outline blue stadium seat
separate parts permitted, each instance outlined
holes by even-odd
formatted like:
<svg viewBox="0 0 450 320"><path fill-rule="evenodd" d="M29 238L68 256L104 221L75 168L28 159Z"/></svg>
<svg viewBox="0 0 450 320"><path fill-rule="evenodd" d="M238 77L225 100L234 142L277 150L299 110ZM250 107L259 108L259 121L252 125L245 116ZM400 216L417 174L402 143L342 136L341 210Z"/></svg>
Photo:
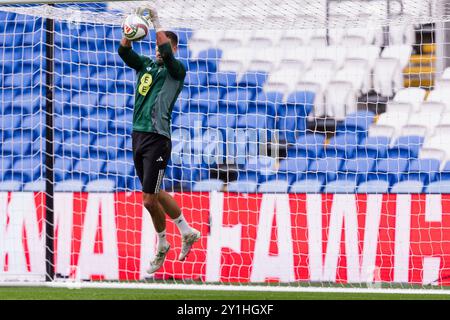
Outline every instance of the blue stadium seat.
<svg viewBox="0 0 450 320"><path fill-rule="evenodd" d="M356 157L362 157L360 158L369 157L379 159L387 157L387 151L389 147L390 139L389 137L377 136L369 137L365 138L361 144L357 148L356 153Z"/></svg>
<svg viewBox="0 0 450 320"><path fill-rule="evenodd" d="M26 155L30 154L31 151L32 141L31 137L27 136L23 137L15 137L9 138L4 141L3 142L0 147L1 149L2 156L13 155Z"/></svg>
<svg viewBox="0 0 450 320"><path fill-rule="evenodd" d="M66 178L70 178L71 176L73 165L73 159L67 157L55 156L54 165L54 173L55 181L57 182L65 180Z"/></svg>
<svg viewBox="0 0 450 320"><path fill-rule="evenodd" d="M195 65L189 66L190 70L202 70L206 67L206 71L212 73L217 71L217 65L220 60L222 56L223 52L221 49L215 48L211 48L199 52L198 56L196 61L191 62Z"/></svg>
<svg viewBox="0 0 450 320"><path fill-rule="evenodd" d="M342 166L341 172L338 172L338 179L355 180L358 184L361 180L365 181L368 173L373 171L375 164L375 159L371 158L356 158L350 159L345 160Z"/></svg>
<svg viewBox="0 0 450 320"><path fill-rule="evenodd" d="M56 183L54 189L55 192L81 192L83 189L84 185L83 181L76 179L70 179L62 181Z"/></svg>
<svg viewBox="0 0 450 320"><path fill-rule="evenodd" d="M227 189L228 192L239 193L255 193L257 190L257 182L252 180L247 181L245 180L237 180L229 183Z"/></svg>
<svg viewBox="0 0 450 320"><path fill-rule="evenodd" d="M44 98L39 91L32 91L26 93L20 94L14 97L14 100L11 105L11 108L5 108L3 109L5 113L12 113L24 115L27 115L39 112L40 108L45 106Z"/></svg>
<svg viewBox="0 0 450 320"><path fill-rule="evenodd" d="M450 161L449 161L447 162L446 162L440 173L435 177L438 180L450 180Z"/></svg>
<svg viewBox="0 0 450 320"><path fill-rule="evenodd" d="M193 95L184 105L184 109L180 110L183 112L204 113L205 114L216 113L218 106L219 95L219 91L213 89L211 90L204 91L198 94Z"/></svg>
<svg viewBox="0 0 450 320"><path fill-rule="evenodd" d="M102 179L92 180L90 181L85 185L84 190L86 192L107 192L105 193L113 192L116 188L116 182L112 179L100 178Z"/></svg>
<svg viewBox="0 0 450 320"><path fill-rule="evenodd" d="M191 94L198 92L194 89L193 91L193 87L200 87L200 89L197 89L199 92L207 89L207 73L205 72L196 72L188 71L185 78L184 82L184 86L190 90Z"/></svg>
<svg viewBox="0 0 450 320"><path fill-rule="evenodd" d="M85 133L106 133L108 130L109 119L104 117L95 115L95 116L92 115L90 116L82 119L80 127L81 131Z"/></svg>
<svg viewBox="0 0 450 320"><path fill-rule="evenodd" d="M44 179L40 179L38 180L29 182L24 184L22 191L27 192L41 192L45 191L46 186L46 182Z"/></svg>
<svg viewBox="0 0 450 320"><path fill-rule="evenodd" d="M115 175L119 176L126 177L133 175L134 175L134 170L133 158L131 157L120 157L112 161L107 162L106 166L105 171L108 175Z"/></svg>
<svg viewBox="0 0 450 320"><path fill-rule="evenodd" d="M121 93L118 93L114 94L108 94L100 95L98 103L98 105L103 107L107 107L113 112L109 115L112 116L113 114L118 115L123 114L123 108L127 108L125 107L131 108L133 105L133 97L130 95L125 94Z"/></svg>
<svg viewBox="0 0 450 320"><path fill-rule="evenodd" d="M254 94L251 90L248 90L244 88L240 88L236 90L229 91L224 95L222 97L219 101L219 112L233 113L237 113L242 114L247 113L247 107L250 101L252 101Z"/></svg>
<svg viewBox="0 0 450 320"><path fill-rule="evenodd" d="M268 73L267 72L257 71L247 71L247 72L243 74L238 83L238 87L242 87L252 91L253 91L255 95L257 91L261 91L268 77Z"/></svg>
<svg viewBox="0 0 450 320"><path fill-rule="evenodd" d="M245 167L245 173L240 173L239 175L248 179L252 179L253 174L256 174L259 183L268 180L270 176L276 175L275 161L276 162L274 158L266 156L261 156L259 157L255 157L247 160Z"/></svg>
<svg viewBox="0 0 450 320"><path fill-rule="evenodd" d="M112 119L109 123L109 133L113 134L122 135L130 135L132 130L133 118L133 114L131 110L127 109L126 109L124 114L118 116L114 119Z"/></svg>
<svg viewBox="0 0 450 320"><path fill-rule="evenodd" d="M308 170L308 159L306 158L287 158L287 159L280 161L279 165L278 172L287 174L287 175L292 177L293 179L300 180Z"/></svg>
<svg viewBox="0 0 450 320"><path fill-rule="evenodd" d="M261 112L265 113L269 116L273 116L277 115L279 109L283 102L283 93L275 91L266 92L262 91L256 93L255 98L248 106L248 112Z"/></svg>
<svg viewBox="0 0 450 320"><path fill-rule="evenodd" d="M323 187L324 181L324 179L319 179L310 178L302 180L293 183L290 189L290 193L308 193L313 194L320 193Z"/></svg>
<svg viewBox="0 0 450 320"><path fill-rule="evenodd" d="M305 134L305 125L301 124L301 119L295 116L287 115L289 116L278 117L277 120L276 127L279 133L280 141L284 141L291 144L295 143L297 137Z"/></svg>
<svg viewBox="0 0 450 320"><path fill-rule="evenodd" d="M208 83L210 88L214 88L215 87L219 89L221 93L220 95L222 96L227 93L227 92L236 88L237 88L237 74L234 72L217 72L208 77Z"/></svg>
<svg viewBox="0 0 450 320"><path fill-rule="evenodd" d="M344 122L338 125L336 129L336 133L343 132L349 132L347 131L355 132L363 138L366 134L370 125L373 123L375 115L372 111L359 111L354 113L350 114L345 118Z"/></svg>
<svg viewBox="0 0 450 320"><path fill-rule="evenodd" d="M402 136L398 138L393 147L388 150L388 157L397 158L416 158L422 145L424 141L424 137L416 136Z"/></svg>
<svg viewBox="0 0 450 320"><path fill-rule="evenodd" d="M25 157L19 158L15 160L11 169L10 172L5 175L5 178L12 178L16 179L25 183L35 180L43 175L44 171L43 162L43 158L39 157Z"/></svg>
<svg viewBox="0 0 450 320"><path fill-rule="evenodd" d="M203 180L196 182L194 186L192 191L199 192L204 192L221 191L223 187L224 183L222 180L216 179L206 179L208 180Z"/></svg>
<svg viewBox="0 0 450 320"><path fill-rule="evenodd" d="M60 132L58 133L63 134L69 132L78 132L80 129L80 121L78 117L74 117L70 115L66 116L65 115L55 114L53 118L54 124L55 133Z"/></svg>
<svg viewBox="0 0 450 320"><path fill-rule="evenodd" d="M0 191L6 191L15 192L20 191L22 188L23 183L19 180L15 180L9 179L10 180L6 180L0 181Z"/></svg>
<svg viewBox="0 0 450 320"><path fill-rule="evenodd" d="M345 159L353 157L358 145L358 135L348 132L333 137L328 144L325 149L325 153L327 157L337 157Z"/></svg>
<svg viewBox="0 0 450 320"><path fill-rule="evenodd" d="M371 181L366 181L360 184L359 185L356 191L357 193L366 194L381 194L388 193L389 189L389 183L388 181L380 180L369 180Z"/></svg>
<svg viewBox="0 0 450 320"><path fill-rule="evenodd" d="M324 189L324 193L339 193L350 194L355 192L356 186L356 180L354 179L337 179L339 180L332 181L327 184Z"/></svg>
<svg viewBox="0 0 450 320"><path fill-rule="evenodd" d="M302 135L297 138L294 145L288 149L288 157L299 157L316 158L321 157L324 153L324 148L325 136L322 134L312 134L308 134Z"/></svg>
<svg viewBox="0 0 450 320"><path fill-rule="evenodd" d="M314 106L315 94L309 91L296 91L288 95L286 102L285 108L281 108L280 113L282 115L288 115L290 110L295 110L295 114L300 117L306 117L312 110Z"/></svg>
<svg viewBox="0 0 450 320"><path fill-rule="evenodd" d="M368 180L383 180L388 181L391 185L398 181L401 175L407 170L409 161L407 159L399 158L390 158L386 159L382 159L378 161L375 167L374 172L368 174Z"/></svg>
<svg viewBox="0 0 450 320"><path fill-rule="evenodd" d="M93 180L99 178L106 178L105 170L105 166L107 161L104 159L92 158L86 159L88 158L79 160L75 165L74 164L72 178L82 180L84 184L88 181Z"/></svg>
<svg viewBox="0 0 450 320"><path fill-rule="evenodd" d="M424 186L423 182L416 180L403 180L393 185L391 189L391 193L405 194L418 193L422 193Z"/></svg>
<svg viewBox="0 0 450 320"><path fill-rule="evenodd" d="M426 186L424 193L435 194L450 194L450 180L440 180L438 181L432 182Z"/></svg>
<svg viewBox="0 0 450 320"><path fill-rule="evenodd" d="M274 129L274 125L275 119L273 116L268 116L267 114L261 113L246 113L248 114L244 114L240 115L237 121L237 127L239 128L250 129L265 129L272 130Z"/></svg>
<svg viewBox="0 0 450 320"><path fill-rule="evenodd" d="M236 125L236 121L237 123L238 116L234 114L228 114L220 113L218 114L208 115L207 119L206 120L206 126L209 128L234 128Z"/></svg>
<svg viewBox="0 0 450 320"><path fill-rule="evenodd" d="M419 181L423 184L427 184L432 181L438 179L440 164L439 160L435 159L413 159L410 163L408 171L402 177L401 181Z"/></svg>
<svg viewBox="0 0 450 320"><path fill-rule="evenodd" d="M322 158L324 159L319 159L311 161L306 176L309 179L319 179L323 181L332 181L336 179L337 174L341 169L342 163L342 159L336 158Z"/></svg>
<svg viewBox="0 0 450 320"><path fill-rule="evenodd" d="M204 128L205 116L204 114L198 113L184 113L186 114L182 114L178 117L175 120L172 124L173 128L185 128L189 130L194 131L196 127Z"/></svg>
<svg viewBox="0 0 450 320"><path fill-rule="evenodd" d="M258 188L258 192L261 193L287 193L289 189L289 182L285 180L269 180L271 181L262 182Z"/></svg>
<svg viewBox="0 0 450 320"><path fill-rule="evenodd" d="M108 160L113 160L118 156L119 152L123 150L124 142L124 136L114 135L105 135L100 133L93 143L89 147L89 157L102 158Z"/></svg>
<svg viewBox="0 0 450 320"><path fill-rule="evenodd" d="M71 136L64 137L64 139L60 142L55 143L55 149L60 148L59 154L62 155L75 158L89 158L89 147L94 141L95 143L95 139L89 135L85 134L75 134ZM60 143L60 146L57 145Z"/></svg>
<svg viewBox="0 0 450 320"><path fill-rule="evenodd" d="M33 46L43 42L44 36L45 38L45 34L44 30L37 26L37 27L32 30L28 32L23 33L21 44L26 47L27 46Z"/></svg>
<svg viewBox="0 0 450 320"><path fill-rule="evenodd" d="M6 172L10 169L11 169L13 161L14 156L5 156L2 151L2 157L0 169L0 181L2 181Z"/></svg>

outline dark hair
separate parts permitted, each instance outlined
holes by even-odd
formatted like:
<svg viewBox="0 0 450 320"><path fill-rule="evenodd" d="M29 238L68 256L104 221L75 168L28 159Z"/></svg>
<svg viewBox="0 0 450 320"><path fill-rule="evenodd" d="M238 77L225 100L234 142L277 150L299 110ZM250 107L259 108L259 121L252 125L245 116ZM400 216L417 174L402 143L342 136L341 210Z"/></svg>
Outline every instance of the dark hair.
<svg viewBox="0 0 450 320"><path fill-rule="evenodd" d="M169 38L172 44L172 45L177 46L178 46L178 37L174 32L170 31L165 31L166 36Z"/></svg>

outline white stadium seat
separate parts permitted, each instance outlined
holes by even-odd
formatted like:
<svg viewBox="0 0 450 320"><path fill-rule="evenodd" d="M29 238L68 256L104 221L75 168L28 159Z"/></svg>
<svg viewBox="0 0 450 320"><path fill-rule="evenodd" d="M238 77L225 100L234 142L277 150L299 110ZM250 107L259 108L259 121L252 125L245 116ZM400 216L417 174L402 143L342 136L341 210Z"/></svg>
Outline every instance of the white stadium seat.
<svg viewBox="0 0 450 320"><path fill-rule="evenodd" d="M394 58L378 58L375 62L373 74L373 87L375 91L383 96L389 97L393 95L398 90L403 87L403 83L402 68L400 63L398 59Z"/></svg>
<svg viewBox="0 0 450 320"><path fill-rule="evenodd" d="M85 192L113 192L115 188L115 182L109 179L97 179L99 180L94 180L87 183L85 187Z"/></svg>
<svg viewBox="0 0 450 320"><path fill-rule="evenodd" d="M258 189L258 192L263 193L287 193L289 188L289 183L286 181L279 181L275 180L273 181L269 181L262 183L261 184Z"/></svg>
<svg viewBox="0 0 450 320"><path fill-rule="evenodd" d="M207 180L203 180L196 183L195 184L193 188L193 191L200 192L204 192L221 191L223 187L224 183L222 180L216 179L209 179Z"/></svg>
<svg viewBox="0 0 450 320"><path fill-rule="evenodd" d="M54 190L56 192L81 192L83 188L83 183L81 180L75 179L70 179L72 180L67 180L57 183Z"/></svg>
<svg viewBox="0 0 450 320"><path fill-rule="evenodd" d="M369 136L386 136L391 137L391 142L395 141L397 136L400 136L401 128L406 125L409 119L409 113L401 112L387 112L380 115L376 124L372 124L369 129Z"/></svg>
<svg viewBox="0 0 450 320"><path fill-rule="evenodd" d="M22 187L22 183L16 180L11 180L7 181L4 181L0 182L0 192L4 192L11 191L11 192L20 191L21 187Z"/></svg>
<svg viewBox="0 0 450 320"><path fill-rule="evenodd" d="M354 47L346 51L346 59L362 59L367 60L370 69L373 69L377 58L379 58L381 49L380 48L380 47L373 45L369 45L371 46L362 46Z"/></svg>
<svg viewBox="0 0 450 320"><path fill-rule="evenodd" d="M217 46L217 43L223 34L223 30L196 30L189 41L188 46L191 51L194 58L198 57L198 53L209 48L213 48Z"/></svg>
<svg viewBox="0 0 450 320"><path fill-rule="evenodd" d="M401 89L396 93L394 98L393 101L397 102L401 102L410 103L413 107L413 111L415 112L419 110L420 106L420 104L424 101L426 94L426 90L421 88L411 87L409 88Z"/></svg>
<svg viewBox="0 0 450 320"><path fill-rule="evenodd" d="M36 180L38 181L34 181L26 183L23 187L23 191L30 192L36 192L45 191L46 181L44 180Z"/></svg>
<svg viewBox="0 0 450 320"><path fill-rule="evenodd" d="M394 58L398 60L402 69L408 65L409 63L412 52L412 46L410 45L390 45L392 46L388 46L382 51L381 56L383 58Z"/></svg>
<svg viewBox="0 0 450 320"><path fill-rule="evenodd" d="M449 90L438 88L433 89L435 90L430 91L430 92L427 97L427 102L440 102L445 104L446 106L447 111L450 111L450 92Z"/></svg>
<svg viewBox="0 0 450 320"><path fill-rule="evenodd" d="M424 108L419 112L411 114L407 124L402 129L401 135L406 136L410 136L417 135L421 136L432 135L436 126L440 123L441 118L442 114L441 112L436 112L433 108L427 109Z"/></svg>
<svg viewBox="0 0 450 320"><path fill-rule="evenodd" d="M328 85L325 91L326 111L326 116L332 117L337 120L344 120L347 115L356 112L357 102L357 97L355 91L351 82L345 81L331 81Z"/></svg>
<svg viewBox="0 0 450 320"><path fill-rule="evenodd" d="M396 183L391 189L391 193L404 194L418 193L422 193L424 187L423 182L419 181L403 181Z"/></svg>
<svg viewBox="0 0 450 320"><path fill-rule="evenodd" d="M339 46L335 46L331 45L333 46L328 46L321 48L316 48L315 53L313 60L320 60L318 61L326 60L330 60L334 62L337 69L341 68L343 64L346 57L346 53L347 49L345 47Z"/></svg>
<svg viewBox="0 0 450 320"><path fill-rule="evenodd" d="M347 81L352 83L353 87L359 94L363 93L367 93L370 89L370 78L371 78L369 66L367 60L359 59L351 59L345 61L344 67L337 71L333 78L333 81Z"/></svg>

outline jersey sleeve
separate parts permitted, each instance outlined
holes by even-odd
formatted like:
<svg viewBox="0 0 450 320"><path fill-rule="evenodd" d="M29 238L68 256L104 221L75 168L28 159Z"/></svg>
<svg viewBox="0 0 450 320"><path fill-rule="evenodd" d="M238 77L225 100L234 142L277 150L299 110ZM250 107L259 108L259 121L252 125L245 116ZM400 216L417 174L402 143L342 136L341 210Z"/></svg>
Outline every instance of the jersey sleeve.
<svg viewBox="0 0 450 320"><path fill-rule="evenodd" d="M145 57L139 55L130 47L119 46L118 53L121 58L126 64L128 66L132 68L137 71L139 71L145 66L149 59Z"/></svg>
<svg viewBox="0 0 450 320"><path fill-rule="evenodd" d="M169 73L174 79L178 80L182 80L184 79L186 75L186 71L182 63L174 57L170 43L170 41L159 46L158 47L159 51L161 55L165 65Z"/></svg>

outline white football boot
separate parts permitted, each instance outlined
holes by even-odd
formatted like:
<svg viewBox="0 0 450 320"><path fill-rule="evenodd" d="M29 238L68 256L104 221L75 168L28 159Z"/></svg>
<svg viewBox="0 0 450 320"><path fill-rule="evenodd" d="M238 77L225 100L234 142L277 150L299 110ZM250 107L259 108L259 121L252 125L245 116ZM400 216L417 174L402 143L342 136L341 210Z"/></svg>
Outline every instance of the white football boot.
<svg viewBox="0 0 450 320"><path fill-rule="evenodd" d="M170 249L170 245L167 245L169 246L165 249L157 252L157 253L155 257L150 263L150 267L147 271L147 273L152 274L159 270L163 264L168 253Z"/></svg>
<svg viewBox="0 0 450 320"><path fill-rule="evenodd" d="M189 253L193 244L199 240L201 236L201 234L198 230L194 229L191 229L191 232L187 234L182 237L182 247L178 260L180 261L184 261L186 257Z"/></svg>

